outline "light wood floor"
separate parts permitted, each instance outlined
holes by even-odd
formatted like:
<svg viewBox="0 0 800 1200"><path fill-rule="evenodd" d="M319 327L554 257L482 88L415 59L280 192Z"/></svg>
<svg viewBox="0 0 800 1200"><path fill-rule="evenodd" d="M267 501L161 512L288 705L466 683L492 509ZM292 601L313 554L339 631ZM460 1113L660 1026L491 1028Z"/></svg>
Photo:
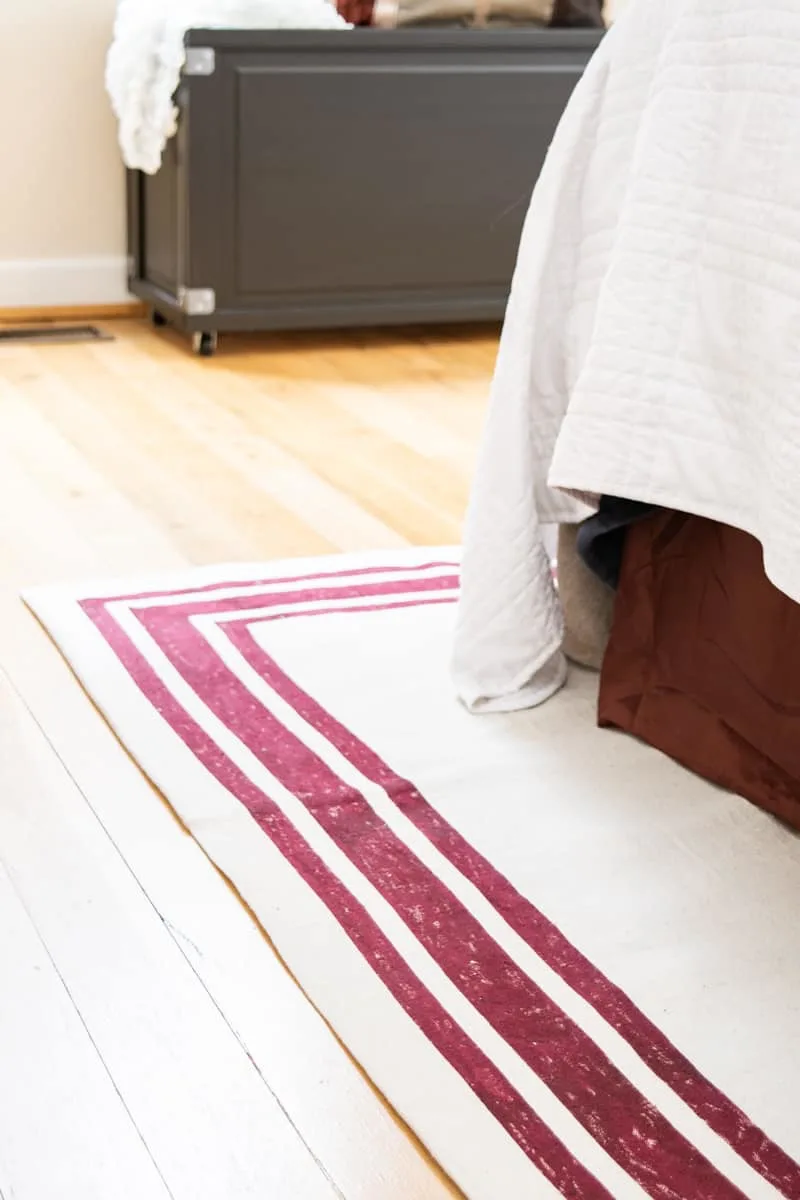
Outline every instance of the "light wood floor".
<svg viewBox="0 0 800 1200"><path fill-rule="evenodd" d="M0 346L0 1199L23 1200L442 1200L457 1194L378 1097L284 969L256 924L123 752L17 597L22 586L212 562L457 540L495 349L493 333L226 340L213 361L193 359L182 341L129 321L110 327L117 340L102 345Z"/></svg>

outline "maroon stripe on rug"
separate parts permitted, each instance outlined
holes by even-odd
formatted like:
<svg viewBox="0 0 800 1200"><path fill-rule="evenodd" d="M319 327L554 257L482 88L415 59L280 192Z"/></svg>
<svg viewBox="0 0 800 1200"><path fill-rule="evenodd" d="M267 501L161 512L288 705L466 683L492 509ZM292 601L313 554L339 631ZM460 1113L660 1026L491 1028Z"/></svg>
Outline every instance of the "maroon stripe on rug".
<svg viewBox="0 0 800 1200"><path fill-rule="evenodd" d="M647 1065L753 1168L790 1200L800 1197L800 1166L770 1139L727 1097L713 1086L617 986L605 977L566 937L432 808L409 780L405 780L287 678L251 638L252 664L314 726L369 779L385 788L396 804L477 888L522 938L629 1043ZM349 571L291 578L283 582L307 583L351 576ZM412 571L447 567L453 564L434 563L408 569ZM323 610L299 610L294 614L282 614L281 618L312 615ZM374 575L394 573L398 568L374 568ZM264 607L280 602L269 595L260 598ZM258 607L257 597L247 597L247 606ZM230 602L220 602L216 609L230 611ZM240 581L229 586L251 586ZM170 599L182 593L169 592Z"/></svg>
<svg viewBox="0 0 800 1200"><path fill-rule="evenodd" d="M202 701L278 780L302 802L321 827L389 903L454 984L615 1161L652 1196L672 1200L741 1200L741 1192L708 1161L635 1087L576 1023L518 967L469 911L371 808L363 795L345 783L270 711L258 704L241 680L224 663L183 611L161 606L133 610L150 635ZM270 597L271 605L288 602L285 597ZM346 598L353 589L342 587L337 594Z"/></svg>
<svg viewBox="0 0 800 1200"><path fill-rule="evenodd" d="M423 598L443 592L456 592L460 580L454 573L378 582L347 582L332 586L320 580L312 588L261 595L243 595L225 599L213 598L192 603L189 608L185 603L165 603L152 608L137 609L136 602L130 602L131 608L142 618L141 614L155 612L184 621L190 617L215 616L221 613L234 614L244 611L263 611L270 608L291 608L325 602L339 604L343 612L348 607L339 603L348 600L370 599L376 601L375 608L381 608L395 597L415 597ZM305 609L301 612L278 613L273 619L313 614L321 611ZM447 601L455 603L455 595ZM362 606L355 611L365 611Z"/></svg>
<svg viewBox="0 0 800 1200"><path fill-rule="evenodd" d="M380 786L389 798L483 896L536 954L598 1012L630 1045L646 1065L749 1165L789 1200L800 1198L800 1166L747 1117L744 1112L699 1072L696 1068L619 988L597 969L568 939L430 805L412 782L393 771L381 758L288 677L255 640L244 622L230 621L219 625L254 670L368 780ZM266 598L264 621L275 620L268 612L270 598ZM315 611L298 609L294 615L309 617Z"/></svg>
<svg viewBox="0 0 800 1200"><path fill-rule="evenodd" d="M198 586L165 591L161 589L133 593L127 592L103 598L102 602L107 605L119 602L134 603L169 597L177 599L189 596L206 595L223 590L232 590L238 588L264 588L267 595L271 587L293 585L303 586L304 596L308 596L311 590L308 585L317 583L325 585L346 579L353 580L364 577L368 585L377 578L394 575L417 575L424 579L428 572L445 570L458 582L459 563L451 561L429 561L424 563L389 566L379 565L355 567L311 574L282 576L245 580L219 581Z"/></svg>
<svg viewBox="0 0 800 1200"><path fill-rule="evenodd" d="M86 600L80 606L98 630L136 686L183 743L216 780L245 807L286 860L325 905L401 1007L531 1161L566 1200L615 1200L603 1185L568 1150L505 1077L424 986L363 906L317 855L265 791L253 784L181 705L110 614L104 600Z"/></svg>

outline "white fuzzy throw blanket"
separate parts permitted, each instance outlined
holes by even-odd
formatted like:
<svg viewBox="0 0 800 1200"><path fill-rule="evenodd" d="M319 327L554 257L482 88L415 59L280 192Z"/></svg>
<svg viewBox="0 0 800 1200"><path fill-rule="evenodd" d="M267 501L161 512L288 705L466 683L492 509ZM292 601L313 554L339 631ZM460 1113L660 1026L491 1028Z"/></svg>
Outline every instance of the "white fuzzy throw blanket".
<svg viewBox="0 0 800 1200"><path fill-rule="evenodd" d="M126 166L153 174L158 170L166 142L175 130L177 112L173 101L184 59L184 34L191 28L346 29L350 27L337 13L330 0L120 0L112 44L107 58L106 85L119 126L119 141Z"/></svg>
<svg viewBox="0 0 800 1200"><path fill-rule="evenodd" d="M597 496L607 493L692 513L743 529L761 539L769 579L800 602L800 57L800 2L791 0L635 0L604 41L569 104L533 199L522 241L466 530L462 596L453 670L459 695L474 710L512 709L540 703L561 686L567 673L561 649L563 621L540 534L543 523L577 521L590 512Z"/></svg>

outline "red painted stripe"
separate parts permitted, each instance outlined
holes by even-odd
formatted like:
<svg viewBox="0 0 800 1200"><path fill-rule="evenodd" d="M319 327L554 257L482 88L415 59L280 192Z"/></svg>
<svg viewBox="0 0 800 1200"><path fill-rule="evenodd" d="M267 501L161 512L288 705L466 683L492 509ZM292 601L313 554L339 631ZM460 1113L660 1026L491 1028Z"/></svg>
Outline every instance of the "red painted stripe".
<svg viewBox="0 0 800 1200"><path fill-rule="evenodd" d="M335 570L307 575L295 575L246 580L220 581L199 586L171 589L166 592L162 589L143 592L124 593L102 598L105 605L120 602L134 603L168 596L172 598L209 594L216 591L258 587L268 588L294 584L303 586L305 595L309 593L308 585L312 583L331 583L339 580L365 577L368 582L383 576L394 575L419 575L435 570L446 570L457 576L459 564L451 561L430 561L425 563L392 566L378 565Z"/></svg>
<svg viewBox="0 0 800 1200"><path fill-rule="evenodd" d="M209 708L309 810L320 825L386 899L456 986L614 1159L650 1196L675 1200L741 1200L741 1192L708 1161L620 1072L576 1023L528 978L432 871L428 870L375 813L362 795L345 784L269 711L254 703L251 693L220 659L182 611L159 607L139 610L136 615L179 672ZM314 589L315 600L364 594L364 588ZM268 606L290 603L291 596L268 597ZM204 612L229 602L219 601L200 606ZM378 584L382 594L392 585Z"/></svg>
<svg viewBox="0 0 800 1200"><path fill-rule="evenodd" d="M382 787L397 806L480 892L539 956L616 1030L660 1079L741 1156L743 1160L789 1200L800 1198L800 1166L762 1131L729 1098L706 1079L633 1002L566 939L559 929L524 897L430 805L411 782L396 774L385 762L293 682L253 639L245 626L232 622L221 625L245 658L263 678L368 779ZM313 611L298 609L294 616L313 616Z"/></svg>
<svg viewBox="0 0 800 1200"><path fill-rule="evenodd" d="M363 907L314 852L268 795L252 784L186 712L107 611L105 600L86 600L81 605L140 691L214 778L246 807L272 842L325 905L398 1003L530 1160L567 1200L615 1200L605 1188L565 1147L493 1063L462 1030L421 983Z"/></svg>
<svg viewBox="0 0 800 1200"><path fill-rule="evenodd" d="M189 617L209 616L270 608L327 603L340 605L342 612L347 608L339 603L345 600L371 599L379 602L375 607L381 608L394 597L409 597L434 595L441 592L456 592L460 579L454 574L411 578L399 581L359 582L332 585L321 581L312 588L278 593L269 593L265 596L245 595L222 599L214 598L192 603L189 607L184 603L160 605L156 608L138 610L143 614L151 611L182 619ZM290 618L296 615L309 615L309 610L277 614L274 619ZM130 606L135 610L137 605L134 601ZM454 603L454 596L446 602Z"/></svg>
<svg viewBox="0 0 800 1200"><path fill-rule="evenodd" d="M372 781L381 785L417 826L484 895L525 941L634 1048L644 1062L755 1170L763 1175L789 1200L800 1198L800 1167L745 1116L733 1102L710 1083L629 998L568 941L558 929L523 896L425 801L413 784L396 775L382 760L290 681L253 642L254 664L284 696ZM310 583L349 576L350 571L294 578L284 582ZM410 570L447 567L448 563L431 563ZM246 603L257 608L257 600L251 596ZM375 576L385 573L376 567ZM311 615L298 609L297 615Z"/></svg>
<svg viewBox="0 0 800 1200"><path fill-rule="evenodd" d="M252 637L244 623L231 622L220 625L245 658L266 682L370 781L382 787L392 801L483 896L530 947L628 1042L645 1064L749 1165L789 1200L800 1198L800 1166L762 1131L728 1097L707 1080L630 999L567 940L558 928L523 896L428 803L413 783L394 772L384 761L290 679ZM297 617L314 614L298 610Z"/></svg>

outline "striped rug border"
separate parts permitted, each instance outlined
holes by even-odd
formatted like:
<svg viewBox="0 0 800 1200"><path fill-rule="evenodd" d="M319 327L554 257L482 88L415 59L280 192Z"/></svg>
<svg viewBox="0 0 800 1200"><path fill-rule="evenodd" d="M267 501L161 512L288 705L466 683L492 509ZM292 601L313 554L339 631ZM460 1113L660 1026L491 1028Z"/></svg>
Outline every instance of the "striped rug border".
<svg viewBox="0 0 800 1200"><path fill-rule="evenodd" d="M411 566L394 565L207 583L202 586L96 597L80 601L81 608L109 644L126 671L186 743L229 788L238 768L221 763L218 748L198 725L186 742L187 715L111 614L115 606L126 604L162 647L173 648L189 636L194 652L202 653L203 637L192 623L199 617L219 618L219 626L241 657L367 778L390 794L424 835L435 842L456 869L471 881L528 945L607 1021L643 1060L754 1171L785 1198L800 1196L800 1168L688 1062L658 1029L539 912L435 811L409 780L404 780L288 678L254 639L247 626L258 609L260 620L277 619L271 608L296 606L279 617L319 615L333 611L365 611L336 607L344 600L374 600L376 608L450 602L435 593L454 589L456 576L429 574L458 570L455 563L433 561ZM647 1195L685 1200L687 1196L720 1200L744 1195L621 1077L616 1078L618 1109L626 1123L622 1133L601 1111L582 1111L582 1122ZM611 1194L568 1151L461 1030L451 1030L452 1039L442 1051L465 1078L491 1080L480 1098L564 1197L605 1197ZM278 837L302 878L342 915L350 911L340 883L283 818L278 821L267 797L242 776L233 789L273 840ZM434 1046L441 1040L442 1015L432 994L425 990L364 909L355 929L336 917L365 955L392 963L391 979L383 981L413 1016L435 1032ZM572 1080L587 1065L585 1040L579 1037L569 1068ZM306 771L313 756L300 742ZM404 581L382 582L386 574L408 576ZM547 1084L557 1090L562 1081L552 1073ZM223 590L240 594L216 599ZM560 1015L551 1008L548 1015L557 1022Z"/></svg>

